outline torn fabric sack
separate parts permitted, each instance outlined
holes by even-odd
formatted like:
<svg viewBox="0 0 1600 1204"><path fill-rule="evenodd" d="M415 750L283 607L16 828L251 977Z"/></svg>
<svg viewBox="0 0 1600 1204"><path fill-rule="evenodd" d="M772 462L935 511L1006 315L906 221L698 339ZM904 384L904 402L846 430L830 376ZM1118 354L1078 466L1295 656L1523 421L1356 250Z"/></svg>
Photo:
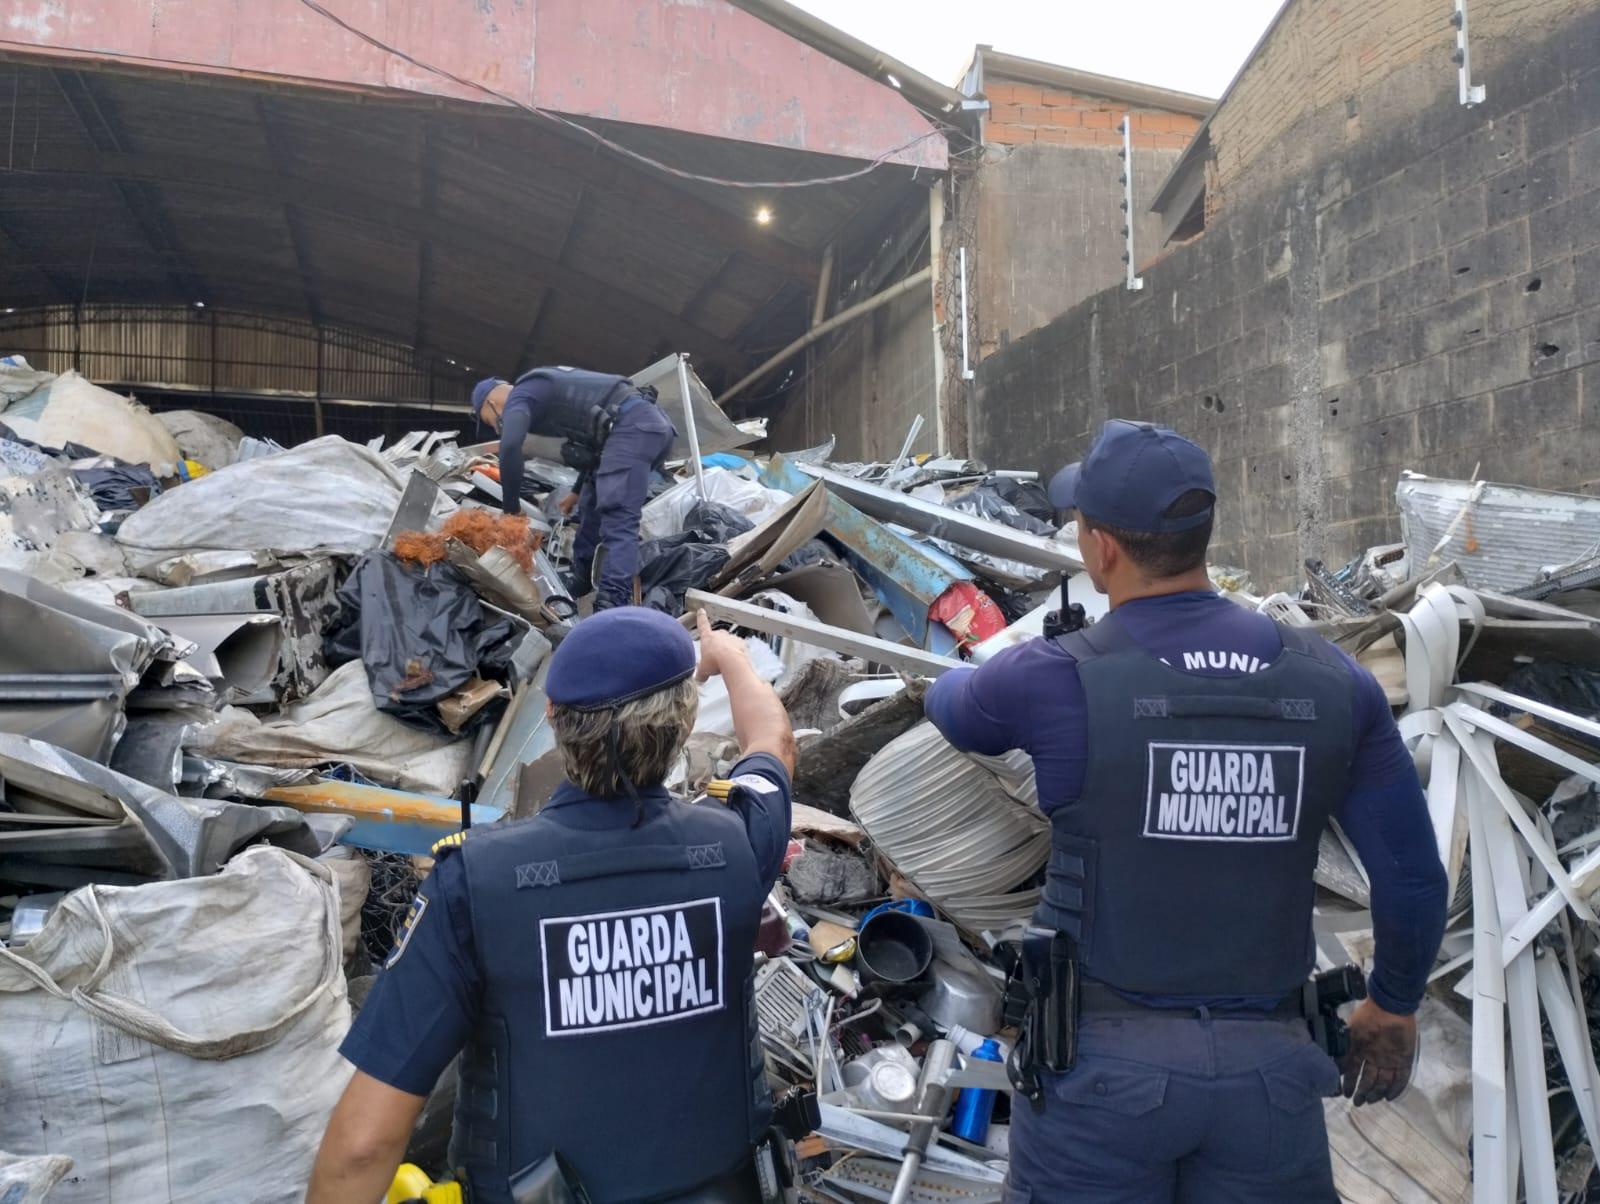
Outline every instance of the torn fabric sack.
<svg viewBox="0 0 1600 1204"><path fill-rule="evenodd" d="M116 535L133 564L143 567L174 557L209 551L244 551L277 556L322 553L358 555L379 546L388 530L407 478L374 450L328 435L278 454L241 461L210 473L161 496L128 518ZM435 505L435 518L453 512L456 504L442 493Z"/></svg>
<svg viewBox="0 0 1600 1204"><path fill-rule="evenodd" d="M329 868L280 850L256 847L235 858L219 875L127 888L91 886L68 895L23 950L0 949L0 997L5 1000L7 1041L0 1043L0 1080L8 1084L8 1106L0 1111L0 1148L20 1156L70 1152L74 1172L51 1193L51 1204L119 1204L123 1201L301 1199L329 1115L352 1072L337 1050L351 1020L342 967L338 890Z"/></svg>
<svg viewBox="0 0 1600 1204"><path fill-rule="evenodd" d="M378 784L444 797L452 797L465 777L471 757L471 742L432 734L411 727L376 709L363 665L353 660L334 671L309 697L264 720L238 707L223 708L216 724L192 731L184 747L207 757L287 768L312 768L332 764L348 764Z"/></svg>

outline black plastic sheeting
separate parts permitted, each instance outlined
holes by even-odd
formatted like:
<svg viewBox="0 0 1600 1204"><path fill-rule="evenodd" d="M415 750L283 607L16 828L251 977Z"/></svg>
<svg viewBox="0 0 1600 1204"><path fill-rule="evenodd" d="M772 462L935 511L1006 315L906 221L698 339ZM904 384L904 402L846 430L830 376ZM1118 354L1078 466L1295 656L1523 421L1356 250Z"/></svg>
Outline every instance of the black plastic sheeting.
<svg viewBox="0 0 1600 1204"><path fill-rule="evenodd" d="M726 543L736 536L752 530L755 524L746 516L722 504L708 501L700 501L695 503L686 516L684 533L693 532L705 542Z"/></svg>
<svg viewBox="0 0 1600 1204"><path fill-rule="evenodd" d="M1055 528L1056 510L1049 500L1045 487L1036 481L1026 481L1004 476L991 476L980 482L979 488L990 490L1003 501L1029 516Z"/></svg>
<svg viewBox="0 0 1600 1204"><path fill-rule="evenodd" d="M138 509L162 492L160 482L147 466L119 462L116 465L72 470L72 474L89 490L96 505L103 511L125 511Z"/></svg>
<svg viewBox="0 0 1600 1204"><path fill-rule="evenodd" d="M949 508L990 520L1018 530L1045 537L1054 536L1056 527L1009 502L995 486L1008 478L993 478L995 484L985 483L948 502Z"/></svg>
<svg viewBox="0 0 1600 1204"><path fill-rule="evenodd" d="M1507 692L1550 705L1584 718L1600 719L1600 671L1571 663L1552 661L1540 661L1519 666L1507 677L1502 686ZM1579 732L1563 730L1563 738L1600 751L1600 742ZM1492 713L1502 717L1519 713L1512 704L1495 703L1489 708Z"/></svg>
<svg viewBox="0 0 1600 1204"><path fill-rule="evenodd" d="M682 613L686 591L705 585L729 560L728 548L721 543L704 542L699 532L687 531L646 542L640 548L640 582L643 605L677 616Z"/></svg>
<svg viewBox="0 0 1600 1204"><path fill-rule="evenodd" d="M445 734L436 705L476 676L503 681L520 636L512 621L485 608L467 579L446 561L425 569L400 561L386 552L371 552L361 559L337 594L343 610L325 639L325 653L331 668L359 658L363 663L377 708L414 727ZM462 731L467 732L498 718L505 705L498 700L478 712Z"/></svg>

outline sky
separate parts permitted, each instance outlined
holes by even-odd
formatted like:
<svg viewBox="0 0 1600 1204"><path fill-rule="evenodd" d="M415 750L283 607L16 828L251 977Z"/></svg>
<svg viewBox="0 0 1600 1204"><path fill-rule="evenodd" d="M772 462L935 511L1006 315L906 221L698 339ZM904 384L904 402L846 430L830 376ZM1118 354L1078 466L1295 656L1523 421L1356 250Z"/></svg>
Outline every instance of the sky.
<svg viewBox="0 0 1600 1204"><path fill-rule="evenodd" d="M865 0L793 0L799 6L941 82L955 84L979 42L991 45L995 50L1211 97L1220 96L1278 9L1282 0L1112 0Z"/></svg>

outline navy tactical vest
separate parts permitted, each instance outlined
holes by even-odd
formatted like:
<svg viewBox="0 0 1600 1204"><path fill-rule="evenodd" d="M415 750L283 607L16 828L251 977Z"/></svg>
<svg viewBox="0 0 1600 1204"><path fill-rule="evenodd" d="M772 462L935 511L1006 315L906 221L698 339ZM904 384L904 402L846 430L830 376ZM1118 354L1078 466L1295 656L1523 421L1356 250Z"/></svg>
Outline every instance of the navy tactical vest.
<svg viewBox="0 0 1600 1204"><path fill-rule="evenodd" d="M1284 994L1303 983L1313 966L1313 874L1320 834L1345 793L1353 747L1351 674L1330 644L1302 629L1280 627L1284 650L1266 669L1235 677L1197 676L1172 668L1137 644L1112 615L1086 630L1058 637L1058 644L1073 656L1086 697L1088 766L1080 798L1052 812L1052 846L1046 884L1034 921L1076 937L1083 976L1128 992L1156 995L1233 997Z"/></svg>
<svg viewBox="0 0 1600 1204"><path fill-rule="evenodd" d="M653 1199L683 1193L743 1166L772 1115L753 1003L752 955L765 894L749 839L738 816L713 803L689 804L649 797L639 826L586 831L563 822L563 813L587 804L581 797L570 803L553 803L532 819L472 833L456 854L464 859L476 953L485 981L478 1022L461 1057L451 1163L470 1184L473 1204L510 1204L509 1178L556 1150L569 1161L596 1204Z"/></svg>
<svg viewBox="0 0 1600 1204"><path fill-rule="evenodd" d="M530 370L517 378L516 385L535 377L553 385L548 401L534 415L534 434L571 440L597 447L602 442L606 414L634 391L634 384L626 377L566 367L541 367Z"/></svg>

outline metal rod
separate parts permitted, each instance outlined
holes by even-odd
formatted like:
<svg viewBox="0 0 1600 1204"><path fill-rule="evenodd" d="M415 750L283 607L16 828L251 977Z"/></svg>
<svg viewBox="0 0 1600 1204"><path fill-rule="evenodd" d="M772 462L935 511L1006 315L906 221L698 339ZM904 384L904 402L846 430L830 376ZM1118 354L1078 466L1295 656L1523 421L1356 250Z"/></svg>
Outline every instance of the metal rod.
<svg viewBox="0 0 1600 1204"><path fill-rule="evenodd" d="M1126 266L1126 288L1133 291L1142 290L1144 281L1136 272L1133 231L1133 163L1131 155L1131 115L1125 113L1121 126L1122 144L1121 156L1123 163L1122 181L1124 189L1124 196L1121 206L1123 212L1125 248L1123 256Z"/></svg>
<svg viewBox="0 0 1600 1204"><path fill-rule="evenodd" d="M810 327L818 326L825 318L830 296L835 255L835 246L830 244L825 253L821 267Z"/></svg>
<svg viewBox="0 0 1600 1204"><path fill-rule="evenodd" d="M688 365L688 354L680 352L678 357L677 372L685 419L687 437L699 496L702 501L708 500L695 418Z"/></svg>
<svg viewBox="0 0 1600 1204"><path fill-rule="evenodd" d="M966 246L961 246L959 250L960 316L961 323L962 379L970 381L974 378L974 372L970 366L969 347L969 328L967 282L967 257Z"/></svg>
<svg viewBox="0 0 1600 1204"><path fill-rule="evenodd" d="M885 482L891 479L910 454L912 446L924 424L923 416L919 413L913 419L901 448L895 459L891 464L884 478Z"/></svg>
<svg viewBox="0 0 1600 1204"><path fill-rule="evenodd" d="M1471 84L1471 63L1466 0L1455 0L1452 22L1456 30L1456 49L1453 56L1458 68L1459 102L1462 106L1471 107L1481 103L1486 99L1486 86Z"/></svg>
<svg viewBox="0 0 1600 1204"><path fill-rule="evenodd" d="M756 382L768 372L833 330L890 302L932 279L932 266L923 268L897 283L827 319L778 352L721 394L717 400L724 404Z"/></svg>

